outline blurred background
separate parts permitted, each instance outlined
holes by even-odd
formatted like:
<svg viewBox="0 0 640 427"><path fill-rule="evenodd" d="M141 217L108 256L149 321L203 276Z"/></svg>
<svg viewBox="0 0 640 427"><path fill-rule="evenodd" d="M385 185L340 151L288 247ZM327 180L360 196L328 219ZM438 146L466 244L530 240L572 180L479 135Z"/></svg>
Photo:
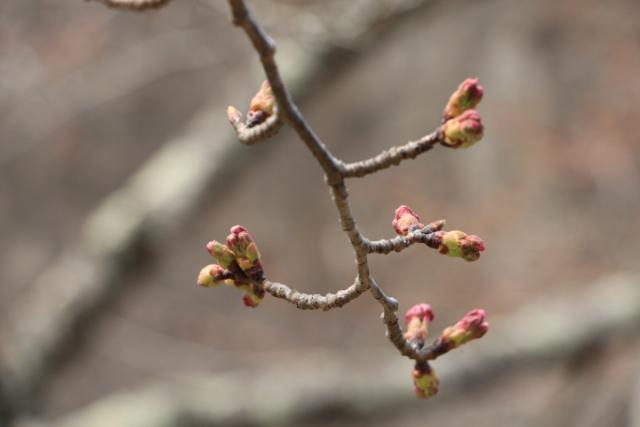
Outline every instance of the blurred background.
<svg viewBox="0 0 640 427"><path fill-rule="evenodd" d="M365 235L373 239L393 236L390 221L398 204L411 205L426 222L446 217L448 227L480 235L489 247L478 262L466 263L416 246L400 254L371 257L372 273L382 287L399 300L401 313L416 302L429 302L436 312L435 334L473 308L486 308L491 324L489 335L433 363L441 379L441 395L426 402L413 398L410 364L386 340L378 306L367 294L338 311L305 312L269 297L256 309L246 309L235 289L199 289L194 282L200 268L211 261L203 246L210 239L222 240L234 223L248 227L261 248L268 277L307 292L331 292L351 284L356 268L318 165L289 129L251 149L239 144L225 118L227 104L245 110L264 76L244 34L230 24L226 1L176 0L164 9L140 14L111 10L96 2L3 0L0 7L0 426L421 426L640 426L640 238L640 116L640 3L634 0L575 0L514 2L506 0L257 0L250 3L276 42L282 70L307 119L334 153L346 161L363 159L433 131L450 94L466 76L479 76L486 93L480 109L487 131L482 142L468 150L439 149L367 178L349 181L352 209Z"/></svg>

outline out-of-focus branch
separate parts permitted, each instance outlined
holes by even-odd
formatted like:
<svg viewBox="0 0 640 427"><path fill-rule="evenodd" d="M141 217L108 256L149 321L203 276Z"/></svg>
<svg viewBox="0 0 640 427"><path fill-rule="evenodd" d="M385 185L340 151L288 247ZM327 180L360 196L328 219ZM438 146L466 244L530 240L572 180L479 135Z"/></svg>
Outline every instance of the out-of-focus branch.
<svg viewBox="0 0 640 427"><path fill-rule="evenodd" d="M157 9L167 5L171 0L96 0L110 7L115 8L122 9L139 10Z"/></svg>
<svg viewBox="0 0 640 427"><path fill-rule="evenodd" d="M91 326L85 320L124 289L120 286L138 249L156 241L152 236L169 232L192 214L208 191L224 192L228 177L237 172L238 144L211 144L212 139L223 141L229 136L224 129L224 105L219 104L220 98L216 95L191 121L181 135L168 141L121 187L105 198L89 216L78 239L65 250L40 275L13 306L2 326L6 336L0 349L0 395L0 416L34 404L37 395L36 388L47 380L48 374L55 364L56 356L77 340L79 330ZM295 49L296 60L287 60L286 64L296 64L283 70L292 90L299 93L322 67L321 54L330 55L333 51L321 37L313 44L313 48ZM368 9L356 28L351 27L343 33L336 31L331 36L347 41L354 37L367 37L369 28L380 19L389 19L389 9L399 16L405 10L361 4ZM181 32L178 38L156 38L151 45L141 45L130 52L134 57L142 50L153 50L155 57L162 59L161 51L174 50L171 45L185 37ZM129 79L119 95L143 81L143 76L158 77L155 66L138 72ZM91 92L87 99L111 99L112 86L97 84L96 88L109 87L109 95ZM181 58L175 67L183 67L184 63L202 66L198 61ZM242 87L240 82L230 81L229 86ZM244 77L237 71L230 79ZM47 134L46 126L37 135ZM86 107L84 102L78 109Z"/></svg>
<svg viewBox="0 0 640 427"><path fill-rule="evenodd" d="M129 392L116 393L69 414L48 425L52 427L111 427L116 419L119 427L160 427L202 425L214 425L265 426L274 424L299 425L338 408L341 414L358 419L374 419L402 407L404 415L409 411L424 411L423 407L406 393L406 366L395 358L380 364L372 371L356 370L339 355L329 358L316 355L309 358L283 361L282 365L254 372L209 377L204 373L179 376L181 381L155 385ZM575 359L576 355L616 340L637 339L640 331L640 278L632 276L617 276L608 278L562 298L535 300L509 316L494 319L492 330L493 340L501 343L479 341L471 352L460 352L453 358L445 358L438 364L438 374L444 384L439 400L454 398L469 390L471 384L490 387L498 371L503 373L532 366L538 371L544 367ZM24 420L15 427L34 427L40 424ZM274 394L274 384L284 384ZM309 369L310 366L323 366L323 369Z"/></svg>

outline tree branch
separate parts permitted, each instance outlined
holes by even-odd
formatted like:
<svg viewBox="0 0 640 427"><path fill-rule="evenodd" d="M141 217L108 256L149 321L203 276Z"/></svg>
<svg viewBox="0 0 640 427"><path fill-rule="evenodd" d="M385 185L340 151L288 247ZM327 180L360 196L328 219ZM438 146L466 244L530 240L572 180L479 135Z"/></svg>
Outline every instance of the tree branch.
<svg viewBox="0 0 640 427"><path fill-rule="evenodd" d="M372 158L343 165L343 175L345 178L354 177L362 177L390 167L399 165L403 160L416 158L419 155L432 149L435 144L441 141L441 130L439 129L427 135L420 139L415 141L411 141L404 145L391 148L383 151L379 154Z"/></svg>
<svg viewBox="0 0 640 427"><path fill-rule="evenodd" d="M402 354L419 362L433 359L445 352L439 340L429 347L423 348L405 338L397 317L398 302L384 292L371 276L367 256L371 253L387 254L392 251L400 251L415 243L424 243L431 247L449 251L448 247L442 248L442 235L435 236L435 232L442 229L444 221L435 222L426 227L420 225L421 229L396 238L370 241L363 237L351 212L345 178L365 176L397 164L406 159L412 159L429 150L439 141L456 147L472 145L481 135L482 129L478 121L471 138L465 133L466 127L453 121L452 129L459 132L454 136L464 139L452 141L447 130L447 122L431 134L398 147L393 147L372 158L358 162L346 164L334 156L321 141L306 121L293 101L280 75L275 59L275 44L255 19L243 0L229 0L234 23L245 31L259 56L282 119L292 127L317 160L325 173L327 183L330 187L343 231L347 234L354 251L358 274L356 282L348 288L335 294L305 294L297 292L282 284L265 281L261 283L262 289L274 296L284 299L302 309L320 309L327 310L344 305L368 290L384 309L382 317L387 329L387 336ZM242 140L243 122L240 113L231 106L228 117ZM466 235L461 232L449 236L452 247L459 252L462 240ZM478 240L469 239L466 246L472 245L477 254L477 248L485 249L480 239L472 236ZM482 95L476 79L473 83L480 94L470 101L477 103ZM458 105L453 97L446 111ZM419 219L414 214L415 224L419 224ZM279 116L273 115L274 124ZM263 136L259 135L256 141L262 140ZM480 120L473 115L472 120Z"/></svg>

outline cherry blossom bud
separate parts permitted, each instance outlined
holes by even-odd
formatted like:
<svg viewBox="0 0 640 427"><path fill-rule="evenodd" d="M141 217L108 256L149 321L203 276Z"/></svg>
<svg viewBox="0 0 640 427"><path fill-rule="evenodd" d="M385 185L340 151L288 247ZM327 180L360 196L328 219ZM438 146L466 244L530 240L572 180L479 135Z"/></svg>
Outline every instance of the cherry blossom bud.
<svg viewBox="0 0 640 427"><path fill-rule="evenodd" d="M225 271L221 266L214 264L209 264L201 269L198 276L197 284L202 287L211 287L218 286L224 283L225 279L224 275Z"/></svg>
<svg viewBox="0 0 640 427"><path fill-rule="evenodd" d="M269 117L273 114L276 102L272 89L268 81L265 80L256 94L251 101L250 105L250 109L247 115L247 126L252 127L264 122Z"/></svg>
<svg viewBox="0 0 640 427"><path fill-rule="evenodd" d="M416 396L423 398L428 398L438 394L439 382L434 371L427 362L416 362L413 372L412 373Z"/></svg>
<svg viewBox="0 0 640 427"><path fill-rule="evenodd" d="M442 333L439 339L447 348L449 350L460 346L474 339L477 339L485 335L488 330L489 325L485 318L485 311L481 309L477 309L467 313L464 317L453 326L446 328Z"/></svg>
<svg viewBox="0 0 640 427"><path fill-rule="evenodd" d="M475 108L481 100L483 95L483 87L479 84L479 80L476 78L468 78L459 85L456 91L452 94L444 111L444 119L448 120L461 114L465 111Z"/></svg>
<svg viewBox="0 0 640 427"><path fill-rule="evenodd" d="M474 235L470 235L458 230L443 232L436 233L436 238L439 239L439 244L438 249L440 253L453 257L459 257L468 261L474 261L480 258L480 252L484 251L486 247L484 243L480 237Z"/></svg>
<svg viewBox="0 0 640 427"><path fill-rule="evenodd" d="M206 247L210 254L215 257L219 264L225 269L230 267L234 263L235 259L235 254L225 245L221 243L214 240L209 242Z"/></svg>
<svg viewBox="0 0 640 427"><path fill-rule="evenodd" d="M480 115L474 110L467 110L459 116L453 118L445 122L442 129L443 133L443 144L452 148L467 148L473 145L482 138L484 130Z"/></svg>
<svg viewBox="0 0 640 427"><path fill-rule="evenodd" d="M235 127L239 125L242 121L242 113L234 107L230 105L227 109L227 117L230 123Z"/></svg>
<svg viewBox="0 0 640 427"><path fill-rule="evenodd" d="M263 298L252 292L248 292L243 295L243 302L245 306L253 308L257 307L262 300Z"/></svg>
<svg viewBox="0 0 640 427"><path fill-rule="evenodd" d="M261 280L263 276L263 270L260 261L260 255L257 246L253 240L247 229L239 225L237 225L231 228L231 232L227 237L227 245L235 255L235 259L237 263L247 276L255 280Z"/></svg>
<svg viewBox="0 0 640 427"><path fill-rule="evenodd" d="M424 224L420 223L420 218L412 209L405 205L402 205L396 209L394 218L392 222L392 226L397 234L404 236L408 234L411 231L424 228Z"/></svg>
<svg viewBox="0 0 640 427"><path fill-rule="evenodd" d="M434 319L434 315L431 306L423 303L424 304L417 304L412 307L406 312L404 320L407 327L407 330L404 335L405 339L411 342L418 344L424 343L428 335L428 325Z"/></svg>
<svg viewBox="0 0 640 427"><path fill-rule="evenodd" d="M422 322L424 321L429 322L433 321L434 315L431 307L429 304L421 303L422 304L417 304L411 307L405 314L404 320L407 325L414 319L417 319Z"/></svg>
<svg viewBox="0 0 640 427"><path fill-rule="evenodd" d="M443 220L439 220L429 223L424 229L424 233L431 233L442 230L442 229L446 224L446 220L442 219Z"/></svg>

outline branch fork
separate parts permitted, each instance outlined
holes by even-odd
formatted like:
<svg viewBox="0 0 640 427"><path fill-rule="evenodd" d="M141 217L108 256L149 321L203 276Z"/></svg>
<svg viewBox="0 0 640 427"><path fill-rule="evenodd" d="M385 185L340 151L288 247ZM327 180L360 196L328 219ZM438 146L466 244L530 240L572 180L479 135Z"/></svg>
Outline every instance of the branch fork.
<svg viewBox="0 0 640 427"><path fill-rule="evenodd" d="M228 118L242 144L255 144L266 140L280 129L285 123L292 127L323 169L340 219L340 223L353 248L357 267L356 277L352 284L336 293L312 294L299 292L284 284L270 281L260 275L251 276L242 265L237 258L246 255L228 242L225 249L214 243L216 250L211 252L221 265L217 267L207 266L204 274L211 277L198 283L217 283L225 280L245 290L245 304L254 308L265 294L284 300L303 310L320 309L326 311L344 306L364 293L370 292L383 308L382 319L386 327L386 335L402 355L414 360L413 378L416 394L421 397L430 397L437 393L439 385L435 372L428 362L471 340L483 336L488 327L483 309L471 311L457 324L444 330L434 342L427 346L428 325L434 318L430 305L418 303L405 314L406 333L402 331L397 314L398 301L385 293L369 273L368 254L398 252L420 243L449 256L475 261L485 249L485 243L478 237L458 230L444 231L445 220L438 220L425 225L412 209L403 204L396 211L391 225L398 236L389 239L369 240L359 230L350 208L346 179L366 176L390 167L429 151L437 144L450 148L468 148L479 141L483 134L483 125L475 108L482 98L483 90L477 79L466 79L452 95L444 111L442 125L422 138L383 151L374 157L353 163L345 163L331 153L306 121L292 99L281 78L275 58L275 45L257 22L243 0L229 0L234 24L242 28L250 39L261 60L267 78L251 101L249 113L245 116L232 106L228 110ZM229 252L239 268L231 269L223 268L225 263L229 264ZM260 264L257 248L251 262Z"/></svg>
<svg viewBox="0 0 640 427"><path fill-rule="evenodd" d="M267 294L286 301L303 310L329 310L342 307L368 291L384 310L381 317L386 327L386 335L402 355L414 360L413 379L416 394L425 399L438 393L439 381L429 362L470 341L482 337L488 329L484 310L472 310L454 325L444 329L432 344L426 344L433 312L429 304L417 304L407 311L404 318L406 332L402 330L397 314L399 303L379 286L369 271L368 254L398 252L419 243L452 257L474 262L486 248L481 238L458 230L444 231L445 220L440 220L424 225L412 209L404 205L396 210L392 225L397 237L370 241L359 230L350 208L346 179L364 177L416 157L430 150L437 144L454 149L471 147L482 138L484 129L480 116L475 109L483 97L483 89L476 78L465 79L451 96L443 112L443 122L437 129L417 140L385 150L372 158L346 164L330 152L299 111L281 77L275 58L276 45L259 24L243 0L228 0L234 24L244 30L260 58L267 78L251 101L248 113L244 115L234 107L228 107L227 116L241 143L253 145L270 139L285 123L293 129L315 158L323 170L339 216L341 226L352 245L357 266L356 277L351 285L334 293L312 294L299 292L284 284L267 280L257 246L246 228L238 225L232 227L225 244L215 241L208 242L207 249L218 263L205 266L200 272L197 282L202 287L232 286L244 292L243 301L246 306L257 307ZM110 6L140 10L166 5L171 0L98 0Z"/></svg>

